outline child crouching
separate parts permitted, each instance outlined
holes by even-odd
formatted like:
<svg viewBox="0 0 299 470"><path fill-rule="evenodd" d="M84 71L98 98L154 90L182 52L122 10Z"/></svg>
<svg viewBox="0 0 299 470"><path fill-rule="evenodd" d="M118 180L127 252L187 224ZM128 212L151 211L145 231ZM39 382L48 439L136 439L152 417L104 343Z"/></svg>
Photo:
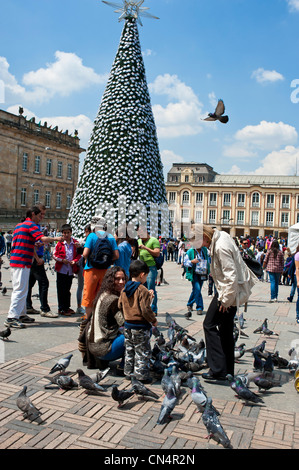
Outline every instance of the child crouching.
<svg viewBox="0 0 299 470"><path fill-rule="evenodd" d="M123 313L125 321L124 325L125 347L125 359L124 374L129 380L131 375L135 375L136 379L144 383L151 383L150 372L150 366L151 348L150 343L151 331L151 327L157 325L156 317L151 308L151 303L154 295L143 285L146 281L149 272L149 268L146 263L140 260L136 260L131 263L129 270L130 278L120 295L119 306Z"/></svg>

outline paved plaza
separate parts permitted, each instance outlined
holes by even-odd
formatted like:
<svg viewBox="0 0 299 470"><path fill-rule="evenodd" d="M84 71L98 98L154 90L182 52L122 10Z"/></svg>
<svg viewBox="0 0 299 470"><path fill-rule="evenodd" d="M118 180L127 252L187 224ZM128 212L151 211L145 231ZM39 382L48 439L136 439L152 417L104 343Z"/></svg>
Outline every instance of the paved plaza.
<svg viewBox="0 0 299 470"><path fill-rule="evenodd" d="M182 394L169 423L157 426L157 419L163 399L163 393L159 379L155 378L149 388L158 394L159 399L141 399L134 395L120 410L111 396L111 386L116 383L121 389L130 387L129 382L117 375L113 364L108 375L101 383L107 390L99 395L88 395L80 388L69 391L62 391L57 388L45 389L49 381L45 378L58 359L72 352L72 359L68 369L77 380L76 368L82 368L89 376L97 371L84 367L78 347L79 324L77 314L69 317L47 318L32 314L36 321L23 330L13 330L8 342L0 341L0 449L104 449L120 453L140 449L146 449L155 452L182 450L192 453L199 449L224 449L214 441L206 439L207 432L187 387L182 387ZM279 449L290 450L299 448L299 414L297 410L299 397L294 385L294 375L287 369L275 369L275 376L281 380L282 386L260 394L263 398L264 404L246 405L237 398L228 383L207 383L201 378L201 382L220 414L220 421L230 439L234 449ZM266 349L271 352L279 351L280 356L289 359L288 352L292 344L298 340L299 325L295 321L295 304L287 301L290 287L280 285L278 303L269 303L270 283L260 281L255 285L247 310L244 331L248 337L241 337L237 343L245 342L247 349L266 339ZM181 277L182 270L175 262L164 262L165 278L168 284L158 286L159 327L166 337L165 312L169 312L180 325L188 329L189 333L197 339L204 338L203 327L204 316L197 316L195 311L190 321L185 319L186 303L191 291L191 284ZM27 384L27 394L42 413L41 420L32 422L25 420L16 405L16 398L23 386ZM0 330L4 329L4 323L10 302L11 286L8 260L5 256L2 271L3 285L7 287L7 295L0 295ZM253 370L253 354L246 353L236 365L236 373ZM57 310L55 274L47 270L50 283L49 303L53 311ZM267 318L270 329L279 335L266 338L252 332ZM205 311L210 303L206 282L203 287L204 307ZM72 308L76 309L76 294L77 282L75 278L72 289ZM35 295L33 303L35 308L39 308L39 300ZM252 391L257 391L257 386L250 385ZM196 374L200 378L206 368ZM37 295L37 285L32 292Z"/></svg>

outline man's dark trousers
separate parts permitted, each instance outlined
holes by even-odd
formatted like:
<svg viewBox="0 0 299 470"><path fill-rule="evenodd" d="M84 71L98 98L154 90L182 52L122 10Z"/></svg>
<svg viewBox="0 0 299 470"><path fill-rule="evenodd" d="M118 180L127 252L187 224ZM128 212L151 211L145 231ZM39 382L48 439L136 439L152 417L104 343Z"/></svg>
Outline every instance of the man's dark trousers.
<svg viewBox="0 0 299 470"><path fill-rule="evenodd" d="M28 309L32 309L32 290L37 280L39 288L39 297L42 311L47 312L51 310L48 304L48 294L49 282L45 271L44 264L38 265L36 260L34 259L30 270L30 274L28 292L26 303Z"/></svg>
<svg viewBox="0 0 299 470"><path fill-rule="evenodd" d="M212 374L216 376L224 377L228 374L234 375L234 348L235 346L233 333L234 329L234 318L236 314L237 308L233 306L229 308L225 312L219 311L220 306L217 293L212 300L207 312L203 323L205 335L207 354L207 363Z"/></svg>

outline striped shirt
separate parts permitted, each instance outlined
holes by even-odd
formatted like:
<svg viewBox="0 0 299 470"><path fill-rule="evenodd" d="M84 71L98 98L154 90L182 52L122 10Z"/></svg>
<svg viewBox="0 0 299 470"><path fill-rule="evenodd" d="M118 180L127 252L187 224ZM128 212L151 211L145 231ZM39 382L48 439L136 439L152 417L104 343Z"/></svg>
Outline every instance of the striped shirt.
<svg viewBox="0 0 299 470"><path fill-rule="evenodd" d="M43 237L43 233L39 229L37 225L29 218L24 221L16 226L13 235L12 246L10 262L10 267L21 268L30 268L32 264L32 261L34 253L34 247L35 243Z"/></svg>

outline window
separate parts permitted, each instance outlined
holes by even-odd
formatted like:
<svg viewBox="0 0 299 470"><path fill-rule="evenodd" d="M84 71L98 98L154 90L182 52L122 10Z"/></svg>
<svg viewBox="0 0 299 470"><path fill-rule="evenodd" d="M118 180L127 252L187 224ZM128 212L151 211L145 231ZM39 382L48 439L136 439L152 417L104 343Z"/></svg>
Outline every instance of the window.
<svg viewBox="0 0 299 470"><path fill-rule="evenodd" d="M299 223L299 213L297 213L297 223Z"/></svg>
<svg viewBox="0 0 299 470"><path fill-rule="evenodd" d="M169 217L171 222L175 221L174 220L174 210L169 210Z"/></svg>
<svg viewBox="0 0 299 470"><path fill-rule="evenodd" d="M66 209L70 209L72 200L71 195L67 195L67 198Z"/></svg>
<svg viewBox="0 0 299 470"><path fill-rule="evenodd" d="M244 223L245 218L244 215L245 215L244 211L237 211L237 225L243 225Z"/></svg>
<svg viewBox="0 0 299 470"><path fill-rule="evenodd" d="M23 153L22 166L22 170L24 171L28 171L28 155L27 153Z"/></svg>
<svg viewBox="0 0 299 470"><path fill-rule="evenodd" d="M282 208L289 208L290 206L290 196L288 195L282 195Z"/></svg>
<svg viewBox="0 0 299 470"><path fill-rule="evenodd" d="M56 209L61 209L61 192L57 192L56 197Z"/></svg>
<svg viewBox="0 0 299 470"><path fill-rule="evenodd" d="M196 211L195 214L195 222L198 223L202 223L202 211Z"/></svg>
<svg viewBox="0 0 299 470"><path fill-rule="evenodd" d="M258 225L259 223L259 212L257 211L252 211L251 216L251 225Z"/></svg>
<svg viewBox="0 0 299 470"><path fill-rule="evenodd" d="M189 181L189 176L187 175L185 175L185 183L188 183Z"/></svg>
<svg viewBox="0 0 299 470"><path fill-rule="evenodd" d="M182 209L181 214L182 223L183 222L189 222L189 210L187 209Z"/></svg>
<svg viewBox="0 0 299 470"><path fill-rule="evenodd" d="M196 204L198 204L202 205L203 203L203 193L196 193Z"/></svg>
<svg viewBox="0 0 299 470"><path fill-rule="evenodd" d="M216 206L217 202L217 193L210 193L209 198L209 205L214 206Z"/></svg>
<svg viewBox="0 0 299 470"><path fill-rule="evenodd" d="M266 226L273 226L274 220L274 213L272 212L266 212Z"/></svg>
<svg viewBox="0 0 299 470"><path fill-rule="evenodd" d="M34 205L36 205L39 201L39 190L37 189L34 190L33 201Z"/></svg>
<svg viewBox="0 0 299 470"><path fill-rule="evenodd" d="M297 196L297 209L299 209L299 196Z"/></svg>
<svg viewBox="0 0 299 470"><path fill-rule="evenodd" d="M72 177L72 164L68 164L67 167L67 179L70 179L71 181Z"/></svg>
<svg viewBox="0 0 299 470"><path fill-rule="evenodd" d="M188 191L184 191L182 196L182 200L183 204L185 203L189 203L190 201L190 196Z"/></svg>
<svg viewBox="0 0 299 470"><path fill-rule="evenodd" d="M228 224L230 223L230 210L224 210L223 212L222 223L227 225Z"/></svg>
<svg viewBox="0 0 299 470"><path fill-rule="evenodd" d="M52 174L52 159L47 159L46 168L46 174L47 176L51 176Z"/></svg>
<svg viewBox="0 0 299 470"><path fill-rule="evenodd" d="M215 224L216 222L216 210L212 209L214 210L209 210L209 224Z"/></svg>
<svg viewBox="0 0 299 470"><path fill-rule="evenodd" d="M176 192L169 192L169 204L175 203L176 199Z"/></svg>
<svg viewBox="0 0 299 470"><path fill-rule="evenodd" d="M57 166L57 177L60 178L62 177L62 162L60 161L58 161Z"/></svg>
<svg viewBox="0 0 299 470"><path fill-rule="evenodd" d="M231 194L229 193L224 193L223 198L223 205L226 206L230 206L231 204Z"/></svg>
<svg viewBox="0 0 299 470"><path fill-rule="evenodd" d="M41 157L37 155L36 157L35 155L35 170L34 168L35 173L38 173L39 175L40 171L40 165Z"/></svg>
<svg viewBox="0 0 299 470"><path fill-rule="evenodd" d="M237 203L238 207L245 207L245 194L238 194L238 198Z"/></svg>
<svg viewBox="0 0 299 470"><path fill-rule="evenodd" d="M289 214L288 212L285 212L281 213L281 226L284 227L288 227L289 225Z"/></svg>
<svg viewBox="0 0 299 470"><path fill-rule="evenodd" d="M267 197L267 208L274 208L275 198L274 194L268 194Z"/></svg>
<svg viewBox="0 0 299 470"><path fill-rule="evenodd" d="M254 194L253 192L252 199L252 207L259 207L260 203L260 197L259 193L255 192Z"/></svg>
<svg viewBox="0 0 299 470"><path fill-rule="evenodd" d="M45 204L46 208L50 208L51 206L51 193L50 191L46 191L45 196Z"/></svg>
<svg viewBox="0 0 299 470"><path fill-rule="evenodd" d="M27 190L26 188L22 188L21 191L21 206L26 206L27 204Z"/></svg>

